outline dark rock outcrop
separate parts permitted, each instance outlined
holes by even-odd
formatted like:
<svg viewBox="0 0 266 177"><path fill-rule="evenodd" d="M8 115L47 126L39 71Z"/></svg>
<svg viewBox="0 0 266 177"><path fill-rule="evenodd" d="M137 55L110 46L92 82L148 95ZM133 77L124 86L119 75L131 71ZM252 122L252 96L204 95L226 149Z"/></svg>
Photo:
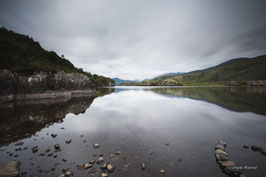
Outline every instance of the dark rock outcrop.
<svg viewBox="0 0 266 177"><path fill-rule="evenodd" d="M81 73L65 73L64 71L60 71L55 73L47 72L35 72L34 74L27 76L6 70L0 70L0 86L1 84L0 93L0 101L26 100L35 99L53 98L72 97L76 97L90 95L96 95L96 92L92 83L88 76Z"/></svg>

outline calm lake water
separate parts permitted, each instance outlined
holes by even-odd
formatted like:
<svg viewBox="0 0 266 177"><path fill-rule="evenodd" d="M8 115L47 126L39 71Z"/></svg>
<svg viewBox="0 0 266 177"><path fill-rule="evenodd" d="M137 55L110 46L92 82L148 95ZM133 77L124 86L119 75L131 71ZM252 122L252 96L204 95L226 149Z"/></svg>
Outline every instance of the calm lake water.
<svg viewBox="0 0 266 177"><path fill-rule="evenodd" d="M222 140L227 143L226 151L230 154L230 159L236 162L237 166L256 166L256 170L248 170L244 171L245 176L255 177L266 176L266 156L258 152L243 148L244 144L261 146L266 151L266 88L258 87L249 88L225 87L140 87L117 87L100 89L97 98L83 98L67 100L48 100L0 104L0 163L12 160L21 160L21 174L26 171L26 176L56 176L62 174L64 168L74 172L74 176L87 176L89 170L77 170L76 165L87 163L92 160L97 160L101 153L105 161L112 164L117 168L109 176L122 177L128 176L135 177L162 176L159 170L165 170L165 176L196 177L223 177L227 176L221 170L216 162L214 146L217 141ZM57 158L47 155L55 151L53 146L57 143L61 145L61 151L56 152ZM94 163L93 167L97 168L96 177L101 173L100 165ZM114 154L118 149L122 153L111 158L109 154ZM31 148L38 145L38 152L33 153ZM141 170L141 163L146 163L146 170ZM98 142L101 147L96 149L92 146ZM73 140L69 145L64 142L69 138ZM58 137L52 138L51 133L56 133ZM23 142L22 146L14 146L19 142ZM51 152L45 152L48 148ZM123 167L129 163L129 167Z"/></svg>

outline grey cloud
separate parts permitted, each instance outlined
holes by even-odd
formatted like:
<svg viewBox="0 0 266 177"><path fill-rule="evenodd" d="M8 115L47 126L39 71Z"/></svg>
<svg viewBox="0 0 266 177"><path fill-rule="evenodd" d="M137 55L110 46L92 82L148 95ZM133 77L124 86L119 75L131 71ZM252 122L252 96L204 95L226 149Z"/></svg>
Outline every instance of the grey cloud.
<svg viewBox="0 0 266 177"><path fill-rule="evenodd" d="M125 0L83 0L79 1L69 0L48 0L44 1L24 0L0 0L0 25L21 33L30 35L46 49L56 51L59 55L63 54L78 67L82 67L87 71L111 77L119 77L127 79L141 79L153 77L165 72L178 72L196 70L215 65L235 57L250 57L266 53L266 20L266 2L262 0L253 1L245 0L204 0L200 1L184 0L137 0L133 1Z"/></svg>

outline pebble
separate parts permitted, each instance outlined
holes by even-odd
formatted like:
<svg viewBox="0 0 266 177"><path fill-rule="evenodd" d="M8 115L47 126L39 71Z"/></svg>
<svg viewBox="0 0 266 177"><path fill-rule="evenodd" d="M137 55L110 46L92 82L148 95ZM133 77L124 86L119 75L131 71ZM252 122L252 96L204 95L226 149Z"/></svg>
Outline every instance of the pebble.
<svg viewBox="0 0 266 177"><path fill-rule="evenodd" d="M108 174L106 173L101 173L101 177L108 177Z"/></svg>
<svg viewBox="0 0 266 177"><path fill-rule="evenodd" d="M143 162L141 165L141 169L144 170L145 170L146 166Z"/></svg>
<svg viewBox="0 0 266 177"><path fill-rule="evenodd" d="M60 149L60 145L59 144L55 144L54 146L55 150L59 150Z"/></svg>
<svg viewBox="0 0 266 177"><path fill-rule="evenodd" d="M58 134L51 134L51 135L54 139L57 135Z"/></svg>
<svg viewBox="0 0 266 177"><path fill-rule="evenodd" d="M160 172L163 176L165 174L165 170L160 170Z"/></svg>
<svg viewBox="0 0 266 177"><path fill-rule="evenodd" d="M96 143L96 144L93 145L94 148L99 148L100 146L100 145Z"/></svg>
<svg viewBox="0 0 266 177"><path fill-rule="evenodd" d="M115 151L117 152L114 154L119 155L122 153L120 151Z"/></svg>
<svg viewBox="0 0 266 177"><path fill-rule="evenodd" d="M109 163L107 166L107 169L109 173L112 173L114 170L116 168Z"/></svg>
<svg viewBox="0 0 266 177"><path fill-rule="evenodd" d="M71 139L67 139L66 142L68 144L70 144L72 140Z"/></svg>
<svg viewBox="0 0 266 177"><path fill-rule="evenodd" d="M36 146L32 148L32 152L35 153L38 151L38 146Z"/></svg>
<svg viewBox="0 0 266 177"><path fill-rule="evenodd" d="M242 146L246 149L249 148L249 145L245 144Z"/></svg>

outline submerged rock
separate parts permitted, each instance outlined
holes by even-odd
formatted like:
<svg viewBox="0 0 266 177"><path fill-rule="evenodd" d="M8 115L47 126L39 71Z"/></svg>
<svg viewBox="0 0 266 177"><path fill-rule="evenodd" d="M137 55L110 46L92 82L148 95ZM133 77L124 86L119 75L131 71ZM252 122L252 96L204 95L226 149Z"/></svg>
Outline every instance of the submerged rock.
<svg viewBox="0 0 266 177"><path fill-rule="evenodd" d="M228 160L230 161L218 161L221 166L226 167L234 167L236 165L234 161Z"/></svg>
<svg viewBox="0 0 266 177"><path fill-rule="evenodd" d="M93 164L95 163L95 160L92 160L88 163Z"/></svg>
<svg viewBox="0 0 266 177"><path fill-rule="evenodd" d="M36 146L32 148L32 152L34 153L38 152L38 146Z"/></svg>
<svg viewBox="0 0 266 177"><path fill-rule="evenodd" d="M80 170L85 170L92 167L92 164L84 163L86 164L77 165L77 169Z"/></svg>
<svg viewBox="0 0 266 177"><path fill-rule="evenodd" d="M24 144L23 142L19 142L14 145L16 146L20 146Z"/></svg>
<svg viewBox="0 0 266 177"><path fill-rule="evenodd" d="M0 165L0 176L3 177L18 177L20 173L20 162L18 161L11 161L7 162L3 164Z"/></svg>
<svg viewBox="0 0 266 177"><path fill-rule="evenodd" d="M95 168L91 168L88 172L88 174L96 173L97 171L98 170L94 167Z"/></svg>
<svg viewBox="0 0 266 177"><path fill-rule="evenodd" d="M107 167L107 164L105 163L100 166L101 170L105 171Z"/></svg>
<svg viewBox="0 0 266 177"><path fill-rule="evenodd" d="M144 170L145 170L146 166L143 162L141 165L141 169Z"/></svg>
<svg viewBox="0 0 266 177"><path fill-rule="evenodd" d="M229 156L225 156L227 155L221 153L217 153L216 155L215 153L216 160L219 161L226 161L229 159L227 157Z"/></svg>
<svg viewBox="0 0 266 177"><path fill-rule="evenodd" d="M262 151L263 149L262 148L255 145L252 145L251 147L252 151Z"/></svg>

